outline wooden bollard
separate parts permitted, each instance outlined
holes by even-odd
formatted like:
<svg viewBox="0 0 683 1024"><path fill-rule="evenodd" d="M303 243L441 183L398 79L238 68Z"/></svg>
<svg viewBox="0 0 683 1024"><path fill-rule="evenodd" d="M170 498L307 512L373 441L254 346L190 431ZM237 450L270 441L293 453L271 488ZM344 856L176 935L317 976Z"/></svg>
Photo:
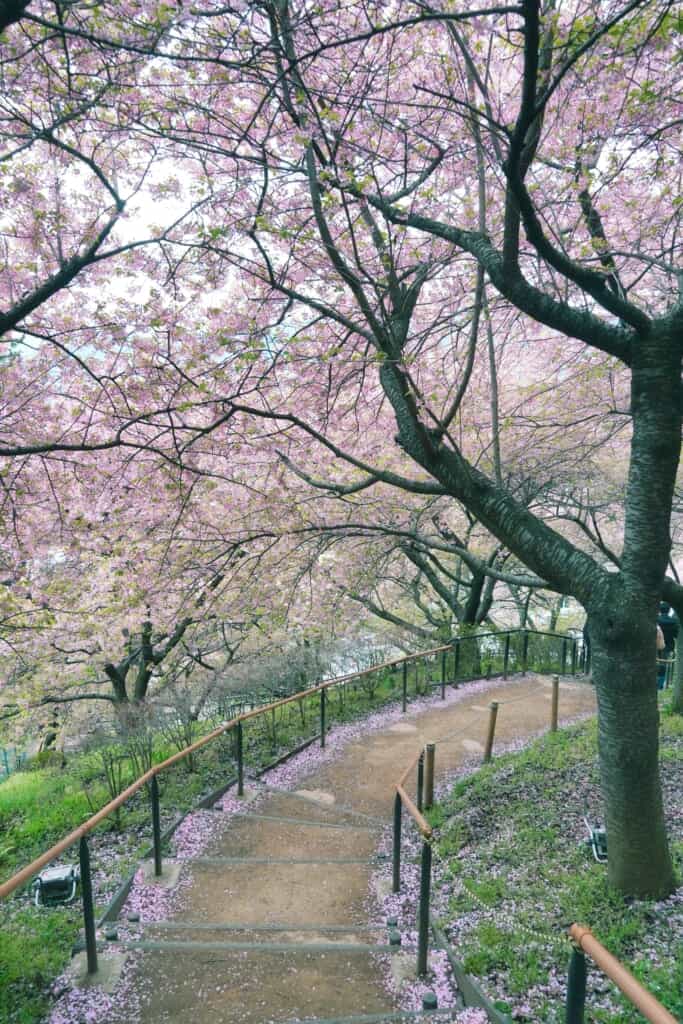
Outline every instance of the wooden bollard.
<svg viewBox="0 0 683 1024"><path fill-rule="evenodd" d="M550 728L551 732L556 732L558 728L558 715L559 693L559 677L555 674L552 679L552 691L551 714L551 724Z"/></svg>
<svg viewBox="0 0 683 1024"><path fill-rule="evenodd" d="M427 810L432 807L434 800L434 779L435 757L435 743L428 743L425 749L426 753L425 762L425 772L424 805Z"/></svg>
<svg viewBox="0 0 683 1024"><path fill-rule="evenodd" d="M487 762L491 760L492 751L495 732L496 721L499 703L494 701L490 705L490 716L488 733L484 755L484 762Z"/></svg>

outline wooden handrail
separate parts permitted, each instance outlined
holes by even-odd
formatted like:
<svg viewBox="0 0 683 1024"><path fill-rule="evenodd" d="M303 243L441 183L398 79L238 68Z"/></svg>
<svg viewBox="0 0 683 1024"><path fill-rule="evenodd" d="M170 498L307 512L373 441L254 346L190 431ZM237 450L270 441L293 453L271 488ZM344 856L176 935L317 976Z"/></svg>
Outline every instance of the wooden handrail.
<svg viewBox="0 0 683 1024"><path fill-rule="evenodd" d="M80 826L0 885L0 899L7 897L27 882L45 866L72 846L121 806L155 776L203 747L236 726L238 722L245 721L331 688L408 661L437 654L452 648L452 643L434 649L391 660L361 671L340 676L237 716L213 730L187 747L154 766L136 780L114 799L105 805Z"/></svg>
<svg viewBox="0 0 683 1024"><path fill-rule="evenodd" d="M418 809L401 784L396 784L396 791L400 797L402 803L410 813L417 825L419 830L425 839L431 838L432 834L432 830L430 825Z"/></svg>
<svg viewBox="0 0 683 1024"><path fill-rule="evenodd" d="M672 1014L646 989L640 984L620 961L615 957L597 940L586 926L574 923L569 930L570 936L579 948L588 954L595 963L618 987L651 1024L679 1024Z"/></svg>
<svg viewBox="0 0 683 1024"><path fill-rule="evenodd" d="M408 765L396 784L396 787L403 787L408 776L416 766L419 760L423 755L423 750L420 750Z"/></svg>
<svg viewBox="0 0 683 1024"><path fill-rule="evenodd" d="M193 753L236 726L241 721L245 721L334 687L392 667L452 650L456 640L481 639L491 636L501 636L515 632L538 632L531 630L510 629L498 633L472 634L467 637L455 638L451 642L432 649L390 660L361 671L334 678L297 693L243 713L228 721L187 747L154 766L76 829L0 885L0 899L5 898L28 881L45 866L94 829L97 825L125 802L155 776ZM425 835L425 826L431 832L427 823L405 792L401 789L403 801L417 822L421 832ZM552 633L541 635L554 636L563 635ZM406 772L401 781L405 780Z"/></svg>

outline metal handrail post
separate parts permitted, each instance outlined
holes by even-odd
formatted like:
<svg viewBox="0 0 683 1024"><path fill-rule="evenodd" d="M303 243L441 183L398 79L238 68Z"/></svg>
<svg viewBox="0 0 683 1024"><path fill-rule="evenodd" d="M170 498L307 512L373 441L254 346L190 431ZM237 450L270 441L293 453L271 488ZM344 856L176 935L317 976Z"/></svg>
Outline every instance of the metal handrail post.
<svg viewBox="0 0 683 1024"><path fill-rule="evenodd" d="M429 915L431 876L432 850L430 842L424 841L422 848L420 883L420 894L418 918L418 941L417 972L418 976L423 976L428 971Z"/></svg>
<svg viewBox="0 0 683 1024"><path fill-rule="evenodd" d="M575 947L572 952L569 965L567 988L565 1024L583 1024L584 1018L587 972L586 959L584 953L579 949Z"/></svg>
<svg viewBox="0 0 683 1024"><path fill-rule="evenodd" d="M402 712L405 713L407 709L407 663L408 662L404 661L402 667Z"/></svg>
<svg viewBox="0 0 683 1024"><path fill-rule="evenodd" d="M244 769L243 746L243 724L241 720L237 722L237 756L238 778L238 796L244 796Z"/></svg>
<svg viewBox="0 0 683 1024"><path fill-rule="evenodd" d="M454 681L456 681L459 673L460 655L460 639L456 639L454 646Z"/></svg>
<svg viewBox="0 0 683 1024"><path fill-rule="evenodd" d="M523 632L523 642L522 665L522 674L526 676L528 669L528 657L529 635L528 630L524 629Z"/></svg>
<svg viewBox="0 0 683 1024"><path fill-rule="evenodd" d="M508 672L509 661L510 643L510 633L508 632L505 637L504 648L504 655L503 678L507 680Z"/></svg>
<svg viewBox="0 0 683 1024"><path fill-rule="evenodd" d="M400 889L401 857L402 801L399 793L396 793L394 804L393 829L393 840L392 889L393 893L398 893Z"/></svg>
<svg viewBox="0 0 683 1024"><path fill-rule="evenodd" d="M417 809L422 812L423 806L424 780L424 750L420 755L417 764L417 775L416 798Z"/></svg>
<svg viewBox="0 0 683 1024"><path fill-rule="evenodd" d="M443 651L441 657L441 700L445 699L446 673L446 651Z"/></svg>
<svg viewBox="0 0 683 1024"><path fill-rule="evenodd" d="M567 640L565 637L562 642L562 653L561 674L566 674L567 648Z"/></svg>
<svg viewBox="0 0 683 1024"><path fill-rule="evenodd" d="M600 943L585 926L574 923L569 930L570 937L577 948L591 958L599 969L620 989L623 994L651 1024L681 1024L630 972L627 968Z"/></svg>
<svg viewBox="0 0 683 1024"><path fill-rule="evenodd" d="M86 836L82 836L79 842L79 858L81 891L83 910L88 974L95 974L98 969L94 909L89 850Z"/></svg>
<svg viewBox="0 0 683 1024"><path fill-rule="evenodd" d="M435 762L435 743L427 743L425 750L425 770L424 793L424 803L425 809L431 808L434 801L434 784Z"/></svg>
<svg viewBox="0 0 683 1024"><path fill-rule="evenodd" d="M154 872L156 877L161 876L162 872L161 836L160 821L160 815L159 792L157 776L153 775L150 788L151 792L152 824L153 830Z"/></svg>
<svg viewBox="0 0 683 1024"><path fill-rule="evenodd" d="M320 747L325 749L326 719L326 690L322 689L320 692Z"/></svg>

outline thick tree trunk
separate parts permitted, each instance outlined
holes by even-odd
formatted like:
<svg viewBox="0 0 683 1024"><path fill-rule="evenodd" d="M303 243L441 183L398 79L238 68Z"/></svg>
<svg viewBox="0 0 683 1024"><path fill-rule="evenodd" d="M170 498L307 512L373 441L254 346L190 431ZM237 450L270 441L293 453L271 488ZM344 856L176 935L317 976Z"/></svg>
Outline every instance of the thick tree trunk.
<svg viewBox="0 0 683 1024"><path fill-rule="evenodd" d="M472 572L470 583L470 591L464 609L462 624L468 626L473 626L481 621L479 614L482 593L486 579L485 574Z"/></svg>
<svg viewBox="0 0 683 1024"><path fill-rule="evenodd" d="M482 673L482 665L480 649L476 631L476 627L460 624L457 635L460 637L459 676L467 678L471 677L478 678Z"/></svg>
<svg viewBox="0 0 683 1024"><path fill-rule="evenodd" d="M599 563L516 501L512 493L494 484L454 446L449 447L421 421L415 399L397 358L383 360L379 380L395 412L399 445L532 571L559 593L571 594L589 610L589 627L593 644L593 677L598 687L600 754L609 855L609 881L626 896L664 896L673 890L675 882L667 843L658 770L658 720L655 674L655 622L670 554L670 515L681 446L681 333L677 310L672 316L639 323L638 337L631 337L624 350L631 369L632 438L625 508L624 537L619 572L607 572ZM497 266L473 246L470 251L485 264L494 285L524 311L537 316L524 295L525 284L519 275L506 281L503 262ZM581 337L577 310L563 310L569 335ZM410 218L417 228L428 222ZM612 334L616 350L622 341ZM594 324L596 346L599 328Z"/></svg>
<svg viewBox="0 0 683 1024"><path fill-rule="evenodd" d="M594 613L590 618L593 674L598 700L599 755L606 829L608 838L608 876L610 884L623 893L638 897L664 898L676 887L667 841L661 794L658 757L659 741L659 712L657 703L654 618L644 613L635 621L626 614L616 617L608 612L598 617Z"/></svg>

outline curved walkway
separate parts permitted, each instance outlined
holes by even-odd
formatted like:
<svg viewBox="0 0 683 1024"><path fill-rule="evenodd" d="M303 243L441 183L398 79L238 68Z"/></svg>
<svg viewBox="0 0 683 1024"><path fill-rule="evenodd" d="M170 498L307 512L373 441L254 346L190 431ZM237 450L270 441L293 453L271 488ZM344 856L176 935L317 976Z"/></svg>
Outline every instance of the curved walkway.
<svg viewBox="0 0 683 1024"><path fill-rule="evenodd" d="M445 704L436 699L424 710L413 710L345 745L335 757L316 765L314 753L308 755L309 772L296 780L297 766L286 765L249 791L236 815L234 797L224 803L232 815L213 814L212 838L200 855L184 863L174 911L164 922L123 924L118 937L128 956L122 994L112 1018L151 1024L286 1024L304 1019L333 1021L369 1015L376 1023L404 1019L386 988L376 953L388 953L386 923L370 918L369 879L377 864L377 850L382 831L391 821L394 782L425 742L436 742L437 779L483 751L491 700L500 701L495 746L503 747L549 727L551 686L549 678L532 676L503 683L476 684L448 694ZM560 685L560 720L595 710L594 689L582 682L564 678ZM170 863L164 870L170 880L178 876Z"/></svg>

